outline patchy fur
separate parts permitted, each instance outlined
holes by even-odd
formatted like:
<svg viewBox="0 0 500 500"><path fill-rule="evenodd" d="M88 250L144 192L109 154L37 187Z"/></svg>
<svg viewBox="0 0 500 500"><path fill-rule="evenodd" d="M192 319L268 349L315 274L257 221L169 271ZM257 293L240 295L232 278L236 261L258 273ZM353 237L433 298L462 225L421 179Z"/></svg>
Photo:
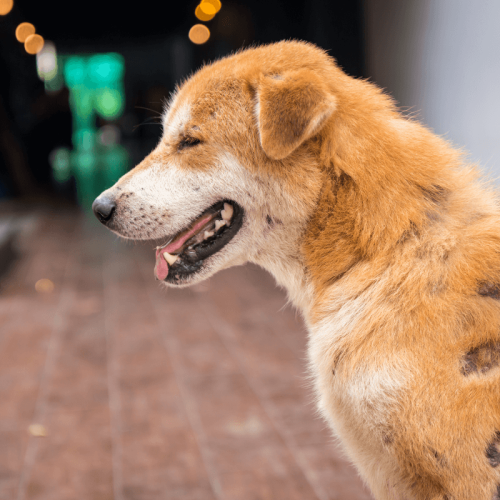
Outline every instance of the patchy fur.
<svg viewBox="0 0 500 500"><path fill-rule="evenodd" d="M244 209L244 224L231 242L206 260L202 268L186 285L198 282L226 267L251 260L270 271L302 312L309 329L309 361L321 412L341 441L347 453L379 500L489 500L499 497L500 363L500 221L497 195L479 181L476 169L467 163L459 151L414 120L402 115L389 97L371 83L349 77L322 51L307 43L283 42L240 52L201 69L182 85L165 112L164 134L155 151L103 195L117 201L112 229L123 236L138 239L161 239L173 235L219 199L232 199Z"/></svg>

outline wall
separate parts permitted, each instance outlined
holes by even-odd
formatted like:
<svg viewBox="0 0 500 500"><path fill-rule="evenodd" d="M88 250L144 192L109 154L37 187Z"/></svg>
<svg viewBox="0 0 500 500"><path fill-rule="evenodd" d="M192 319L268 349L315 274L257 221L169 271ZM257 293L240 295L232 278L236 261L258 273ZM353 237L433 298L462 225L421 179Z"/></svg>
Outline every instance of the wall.
<svg viewBox="0 0 500 500"><path fill-rule="evenodd" d="M402 107L408 108L437 133L445 136L455 144L469 151L471 159L480 163L482 168L500 179L500 0L365 0L365 13L367 73L373 80L392 94Z"/></svg>

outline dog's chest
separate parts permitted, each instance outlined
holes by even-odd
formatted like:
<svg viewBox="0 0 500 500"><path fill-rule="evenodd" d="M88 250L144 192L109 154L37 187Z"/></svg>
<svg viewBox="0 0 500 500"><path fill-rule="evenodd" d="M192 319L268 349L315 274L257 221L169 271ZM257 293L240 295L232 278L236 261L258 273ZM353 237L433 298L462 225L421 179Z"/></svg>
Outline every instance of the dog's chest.
<svg viewBox="0 0 500 500"><path fill-rule="evenodd" d="M364 298L360 297L349 302L345 303L319 324L310 327L309 351L310 367L314 377L320 408L325 417L329 420L339 437L357 447L360 441L365 449L369 441L378 447L390 430L395 408L410 379L406 368L407 364L404 356L383 348L383 343L376 350L371 336L366 334L368 310L373 310L373 305Z"/></svg>

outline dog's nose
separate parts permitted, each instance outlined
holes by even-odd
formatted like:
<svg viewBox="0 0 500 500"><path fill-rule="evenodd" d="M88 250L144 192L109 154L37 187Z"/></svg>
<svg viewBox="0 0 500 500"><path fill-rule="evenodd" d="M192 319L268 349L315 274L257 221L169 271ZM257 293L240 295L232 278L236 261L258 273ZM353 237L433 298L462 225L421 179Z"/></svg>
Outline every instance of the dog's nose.
<svg viewBox="0 0 500 500"><path fill-rule="evenodd" d="M115 201L106 196L100 196L92 203L92 209L94 213L100 222L106 225L112 218L116 208L116 204Z"/></svg>

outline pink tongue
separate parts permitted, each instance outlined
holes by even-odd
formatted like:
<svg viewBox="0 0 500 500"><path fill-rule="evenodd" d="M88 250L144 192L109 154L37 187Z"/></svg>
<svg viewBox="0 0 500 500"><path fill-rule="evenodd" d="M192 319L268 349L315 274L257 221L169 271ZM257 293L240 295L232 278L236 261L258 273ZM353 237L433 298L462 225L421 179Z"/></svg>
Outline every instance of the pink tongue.
<svg viewBox="0 0 500 500"><path fill-rule="evenodd" d="M155 270L155 274L158 279L162 281L167 277L169 270L167 262L165 260L159 252L157 251Z"/></svg>
<svg viewBox="0 0 500 500"><path fill-rule="evenodd" d="M187 232L181 237L159 251L165 251L171 253L175 252L177 250L190 238L203 226L210 220L212 219L212 215L208 215L201 220L197 223Z"/></svg>
<svg viewBox="0 0 500 500"><path fill-rule="evenodd" d="M171 243L167 246L163 248L156 250L156 256L155 275L159 280L163 280L167 277L169 270L168 264L163 257L161 253L167 252L171 253L176 251L183 245L185 241L193 236L196 232L198 230L209 221L213 217L209 215L200 221L189 231L177 240Z"/></svg>

